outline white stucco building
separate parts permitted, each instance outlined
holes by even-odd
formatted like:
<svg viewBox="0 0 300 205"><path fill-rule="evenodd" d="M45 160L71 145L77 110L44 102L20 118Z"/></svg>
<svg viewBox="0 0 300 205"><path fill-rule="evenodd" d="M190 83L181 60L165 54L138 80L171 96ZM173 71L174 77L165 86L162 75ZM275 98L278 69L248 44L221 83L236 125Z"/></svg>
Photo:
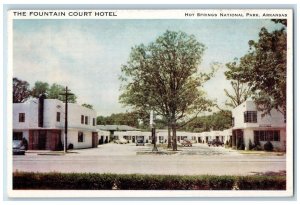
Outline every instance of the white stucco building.
<svg viewBox="0 0 300 205"><path fill-rule="evenodd" d="M60 150L64 145L64 140L65 132L64 134L65 122L65 104L61 101L54 99L45 99L43 96L38 99L31 99L24 103L13 103L13 139L16 140L26 139L28 143L28 149L37 150ZM73 147L73 149L95 147L98 145L98 135L96 127L96 113L94 110L86 108L74 103L68 103L68 122L67 143L68 147Z"/></svg>
<svg viewBox="0 0 300 205"><path fill-rule="evenodd" d="M254 102L249 100L248 100L232 110L233 123L232 132L232 146L235 147L239 146L240 143L244 143L245 149L249 149L250 140L252 144L259 144L263 147L266 142L269 141L272 143L275 150L285 151L286 147L286 125L285 120L283 114L275 109L271 111L270 115L262 116L262 112L258 111Z"/></svg>

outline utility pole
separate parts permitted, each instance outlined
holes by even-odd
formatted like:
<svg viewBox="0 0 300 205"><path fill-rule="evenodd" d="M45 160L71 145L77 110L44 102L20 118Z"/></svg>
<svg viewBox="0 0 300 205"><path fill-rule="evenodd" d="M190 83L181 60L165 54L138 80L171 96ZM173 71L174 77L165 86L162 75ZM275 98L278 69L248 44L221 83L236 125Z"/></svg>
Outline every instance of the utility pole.
<svg viewBox="0 0 300 205"><path fill-rule="evenodd" d="M68 124L68 96L73 95L75 94L70 93L67 86L66 86L65 91L66 92L62 93L59 94L65 96L65 127L64 132L65 130L64 134L65 132L64 139L64 152L67 153L67 140Z"/></svg>

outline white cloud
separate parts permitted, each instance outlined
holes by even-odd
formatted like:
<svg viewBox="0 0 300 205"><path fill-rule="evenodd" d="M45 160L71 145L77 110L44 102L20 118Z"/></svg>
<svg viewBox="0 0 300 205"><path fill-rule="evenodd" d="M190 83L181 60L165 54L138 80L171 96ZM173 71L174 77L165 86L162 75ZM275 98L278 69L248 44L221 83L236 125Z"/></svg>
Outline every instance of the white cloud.
<svg viewBox="0 0 300 205"><path fill-rule="evenodd" d="M71 88L74 93L77 94L79 103L86 103L93 104L95 108L101 112L105 113L103 104L113 105L115 109L120 109L120 105L118 105L118 91L119 87L117 82L118 78L118 73L114 73L113 67L118 66L115 62L111 62L109 58L107 58L104 46L101 43L94 35L78 27L71 26L61 27L59 31L55 30L51 26L42 29L34 32L26 33L19 33L15 30L14 37L14 56L13 75L27 81L33 86L35 81L44 81L50 84L57 83Z"/></svg>

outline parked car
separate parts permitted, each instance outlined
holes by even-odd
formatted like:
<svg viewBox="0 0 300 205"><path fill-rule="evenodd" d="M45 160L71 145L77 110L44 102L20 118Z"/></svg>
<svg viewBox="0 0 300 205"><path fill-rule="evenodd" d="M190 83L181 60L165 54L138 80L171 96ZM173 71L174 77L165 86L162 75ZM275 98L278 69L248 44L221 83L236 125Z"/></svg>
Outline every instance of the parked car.
<svg viewBox="0 0 300 205"><path fill-rule="evenodd" d="M127 144L128 142L126 139L122 138L121 139L115 140L114 139L114 143L121 144Z"/></svg>
<svg viewBox="0 0 300 205"><path fill-rule="evenodd" d="M144 136L137 136L136 139L136 146L140 146L138 145L144 146L145 142L144 141Z"/></svg>
<svg viewBox="0 0 300 205"><path fill-rule="evenodd" d="M182 146L192 146L192 142L188 140L183 140L181 143Z"/></svg>
<svg viewBox="0 0 300 205"><path fill-rule="evenodd" d="M215 139L211 141L208 141L207 145L208 143L208 146L218 146L216 147L220 146L224 146L224 143L218 140L215 140Z"/></svg>
<svg viewBox="0 0 300 205"><path fill-rule="evenodd" d="M13 140L13 155L25 155L25 149L26 149L21 140Z"/></svg>

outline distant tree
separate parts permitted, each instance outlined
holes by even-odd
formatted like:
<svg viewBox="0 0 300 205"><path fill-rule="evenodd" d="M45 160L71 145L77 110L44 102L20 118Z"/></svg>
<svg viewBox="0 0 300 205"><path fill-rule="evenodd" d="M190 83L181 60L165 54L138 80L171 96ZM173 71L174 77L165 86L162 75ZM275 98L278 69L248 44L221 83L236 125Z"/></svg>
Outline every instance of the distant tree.
<svg viewBox="0 0 300 205"><path fill-rule="evenodd" d="M85 104L80 105L82 106L93 110L93 105L84 103Z"/></svg>
<svg viewBox="0 0 300 205"><path fill-rule="evenodd" d="M121 113L111 114L111 115L106 117L102 116L98 116L97 119L97 124L100 125L112 125L110 124L119 125L126 125L134 127L138 127L139 125L138 116L131 112L127 112L129 113Z"/></svg>
<svg viewBox="0 0 300 205"><path fill-rule="evenodd" d="M21 80L17 78L13 78L13 103L21 103L27 100L30 96L31 92L29 88L29 83L26 81Z"/></svg>
<svg viewBox="0 0 300 205"><path fill-rule="evenodd" d="M48 96L46 96L50 99L57 99L62 101L65 102L65 95L60 95L65 92L65 87L61 85L54 83L53 83L49 89L47 91ZM73 93L73 95L69 95L68 98L68 102L72 103L76 103L77 96Z"/></svg>
<svg viewBox="0 0 300 205"><path fill-rule="evenodd" d="M51 99L58 99L62 101L63 101L63 97L64 96L60 95L64 90L65 88L61 85L59 85L55 83L53 84L52 84L50 88L47 90L48 98Z"/></svg>
<svg viewBox="0 0 300 205"><path fill-rule="evenodd" d="M107 124L106 119L106 117L102 116L97 116L97 125L106 125Z"/></svg>
<svg viewBox="0 0 300 205"><path fill-rule="evenodd" d="M64 93L65 89L65 87L61 85L54 83L49 87L49 84L45 82L37 81L34 86L32 90L32 96L35 97L39 97L40 94L45 93L47 94L47 98L50 99L57 99L61 101L65 102L65 96L60 94ZM73 95L68 96L68 102L72 103L76 103L77 96L75 94Z"/></svg>
<svg viewBox="0 0 300 205"><path fill-rule="evenodd" d="M33 88L32 89L32 96L38 98L40 95L41 94L47 93L49 89L49 84L45 82L40 81L36 81Z"/></svg>
<svg viewBox="0 0 300 205"><path fill-rule="evenodd" d="M197 117L196 119L191 122L187 123L184 127L181 128L184 130L194 132L203 132L213 130L222 130L227 129L231 127L231 111L227 110L223 110L214 113L210 115Z"/></svg>
<svg viewBox="0 0 300 205"><path fill-rule="evenodd" d="M166 31L163 35L158 37L155 41L146 46L142 44L132 48L128 63L122 66L123 93L120 97L120 102L133 108L133 110L144 110L148 112L153 109L156 114L164 117L167 121L167 126L172 129L173 135L172 144L173 150L177 150L176 131L178 121L183 119L192 115L197 115L202 112L208 110L213 103L206 98L205 94L201 89L205 81L209 79L208 75L203 75L198 71L198 67L201 62L205 46L197 41L193 35L188 35L183 32ZM168 142L170 143L170 133Z"/></svg>

